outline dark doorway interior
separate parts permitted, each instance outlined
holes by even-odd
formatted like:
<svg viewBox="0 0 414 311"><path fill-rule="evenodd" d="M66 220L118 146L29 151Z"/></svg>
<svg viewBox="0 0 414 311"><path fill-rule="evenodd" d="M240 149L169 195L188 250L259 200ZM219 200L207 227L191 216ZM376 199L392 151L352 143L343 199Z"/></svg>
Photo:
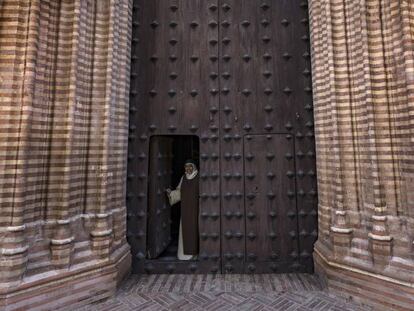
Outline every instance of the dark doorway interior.
<svg viewBox="0 0 414 311"><path fill-rule="evenodd" d="M147 236L147 259L154 259L168 261L172 261L177 260L177 255L179 228L181 213L180 202L171 207L164 192L166 188L176 189L184 172L184 164L187 159L193 159L199 167L199 137L190 135L174 135L172 136L155 136L151 137L150 145L149 186L149 194Z"/></svg>

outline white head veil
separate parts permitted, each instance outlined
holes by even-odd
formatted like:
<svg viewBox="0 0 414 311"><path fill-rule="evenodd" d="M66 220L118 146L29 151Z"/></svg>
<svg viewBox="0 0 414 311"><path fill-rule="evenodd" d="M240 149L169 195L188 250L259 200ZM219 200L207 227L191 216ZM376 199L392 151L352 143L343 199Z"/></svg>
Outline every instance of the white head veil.
<svg viewBox="0 0 414 311"><path fill-rule="evenodd" d="M189 179L190 180L196 177L198 173L197 167L193 161L186 161L185 165L191 165L193 168L193 172L190 174L185 173L186 179Z"/></svg>

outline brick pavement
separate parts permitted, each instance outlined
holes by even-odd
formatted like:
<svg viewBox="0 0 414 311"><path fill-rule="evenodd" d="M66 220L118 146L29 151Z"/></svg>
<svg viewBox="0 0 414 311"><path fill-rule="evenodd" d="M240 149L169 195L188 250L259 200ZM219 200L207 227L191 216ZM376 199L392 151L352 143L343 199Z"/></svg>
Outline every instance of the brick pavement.
<svg viewBox="0 0 414 311"><path fill-rule="evenodd" d="M306 274L272 274L238 275L221 275L132 275L122 286L114 297L102 302L75 310L82 311L112 311L147 310L185 310L192 311L197 310L222 311L238 310L236 311L283 310L289 311L294 310L303 311L307 310L360 311L371 309L343 299L325 291L322 285L315 276Z"/></svg>

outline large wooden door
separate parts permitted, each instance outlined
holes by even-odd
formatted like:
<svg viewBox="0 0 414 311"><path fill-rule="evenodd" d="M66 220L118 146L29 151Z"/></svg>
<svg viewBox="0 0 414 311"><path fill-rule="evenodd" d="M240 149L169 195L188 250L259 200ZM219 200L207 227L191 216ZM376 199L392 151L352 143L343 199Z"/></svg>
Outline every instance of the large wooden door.
<svg viewBox="0 0 414 311"><path fill-rule="evenodd" d="M173 140L171 137L154 137L151 140L150 149L149 180L148 203L147 252L147 258L157 258L167 247L171 240L171 210L165 192L167 188L171 187L172 171L171 172L173 152L172 154Z"/></svg>
<svg viewBox="0 0 414 311"><path fill-rule="evenodd" d="M160 273L224 272L235 273L313 271L312 252L317 233L317 207L311 71L307 4L307 0L134 0L132 22L130 120L130 135L128 172L128 237L134 257L133 268L135 272ZM146 259L148 237L143 236L147 223L147 188L153 173L149 168L149 140L155 135L197 135L200 141L200 247L199 262L164 263ZM257 162L249 162L247 151L258 157L267 152L275 154L272 161L263 158ZM249 199L256 186L264 195ZM253 182L249 178L251 171L261 177ZM275 197L267 202L269 188L275 193ZM266 177L269 170L276 174L273 180ZM269 217L272 210L277 210L278 217Z"/></svg>

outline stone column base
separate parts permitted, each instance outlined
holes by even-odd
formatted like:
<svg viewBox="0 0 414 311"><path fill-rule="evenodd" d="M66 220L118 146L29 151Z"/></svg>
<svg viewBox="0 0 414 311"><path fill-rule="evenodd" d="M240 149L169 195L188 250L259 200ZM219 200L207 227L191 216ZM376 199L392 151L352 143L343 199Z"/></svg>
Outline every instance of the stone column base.
<svg viewBox="0 0 414 311"><path fill-rule="evenodd" d="M323 282L327 285L328 289L343 297L351 299L359 303L374 307L374 310L413 310L414 302L414 284L371 273L370 272L351 267L344 264L338 263L324 256L325 255L316 248L314 252L315 273L319 275Z"/></svg>
<svg viewBox="0 0 414 311"><path fill-rule="evenodd" d="M70 310L105 299L113 295L116 291L117 287L130 273L131 261L131 256L128 245L126 245L112 255L109 261L96 261L85 267L79 268L71 268L69 271L59 272L50 271L49 275L41 278L30 277L30 280L24 279L22 283L17 287L11 288L0 288L0 310L10 311L21 310Z"/></svg>

